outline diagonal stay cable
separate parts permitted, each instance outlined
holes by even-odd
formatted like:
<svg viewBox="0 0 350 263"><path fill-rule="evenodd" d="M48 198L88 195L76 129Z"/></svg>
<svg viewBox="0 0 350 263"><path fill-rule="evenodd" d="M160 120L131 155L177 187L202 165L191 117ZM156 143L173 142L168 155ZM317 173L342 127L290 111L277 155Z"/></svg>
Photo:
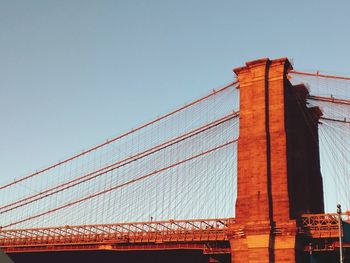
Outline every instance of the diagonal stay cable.
<svg viewBox="0 0 350 263"><path fill-rule="evenodd" d="M204 100L225 90L237 84L239 81L235 81L217 90L215 90L207 95L200 98L194 101L179 108L159 117L140 126L118 136L106 141L106 142L99 144L80 153L72 156L62 161L56 163L43 169L13 181L4 185L0 186L0 190L4 189L23 181L43 173L68 162L78 158L87 154L102 147L120 139L151 125L166 118L192 106Z"/></svg>
<svg viewBox="0 0 350 263"><path fill-rule="evenodd" d="M87 181L131 163L171 146L182 141L192 137L198 134L214 127L233 118L238 116L239 112L234 112L236 113L231 113L221 118L210 123L195 129L170 140L148 149L144 151L128 157L124 159L92 172L62 184L46 190L31 196L24 198L10 204L0 207L0 209L7 209L0 212L2 214L23 206L41 199L52 195L77 185Z"/></svg>
<svg viewBox="0 0 350 263"><path fill-rule="evenodd" d="M215 147L203 152L197 154L190 157L177 162L170 165L154 171L126 182L98 192L85 197L68 203L50 210L37 214L3 226L0 228L6 228L34 219L38 218L43 216L60 210L74 205L85 201L103 194L110 192L119 188L123 187L152 176L165 171L182 164L192 160L220 149L226 146L234 143L238 141L238 139L235 139Z"/></svg>

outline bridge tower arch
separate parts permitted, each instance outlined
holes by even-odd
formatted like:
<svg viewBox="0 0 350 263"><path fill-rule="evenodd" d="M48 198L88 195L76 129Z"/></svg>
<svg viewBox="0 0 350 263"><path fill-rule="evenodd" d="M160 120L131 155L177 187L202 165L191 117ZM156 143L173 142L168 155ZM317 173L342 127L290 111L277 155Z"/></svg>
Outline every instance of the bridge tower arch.
<svg viewBox="0 0 350 263"><path fill-rule="evenodd" d="M306 99L308 94L307 88L303 85L293 86L288 79L288 71L293 68L287 58L272 60L265 58L246 63L244 67L234 69L240 84L240 135L238 145L238 168L236 214L236 223L232 227L232 233L230 239L232 253L232 262L236 263L245 262L298 262L302 242L298 237L296 233L298 215L302 213L324 213L322 177L320 171L318 133L318 120L322 113L318 107L307 107Z"/></svg>

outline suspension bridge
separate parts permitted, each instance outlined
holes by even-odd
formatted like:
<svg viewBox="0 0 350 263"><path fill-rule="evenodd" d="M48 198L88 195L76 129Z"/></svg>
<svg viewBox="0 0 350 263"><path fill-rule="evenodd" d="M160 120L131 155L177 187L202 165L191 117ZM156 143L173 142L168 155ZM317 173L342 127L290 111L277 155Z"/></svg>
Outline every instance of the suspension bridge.
<svg viewBox="0 0 350 263"><path fill-rule="evenodd" d="M123 261L170 262L308 262L310 253L327 262L334 262L339 257L338 218L333 212L339 202L344 208L343 220L350 220L350 190L350 78L317 73L310 73L293 70L288 58L274 60L262 59L246 63L244 67L234 69L236 80L196 100L124 133L44 168L0 185L0 247L17 262L27 262L33 259L44 262L79 257L87 262L94 257L101 259L105 256ZM344 244L345 261L349 257L347 248L350 244Z"/></svg>

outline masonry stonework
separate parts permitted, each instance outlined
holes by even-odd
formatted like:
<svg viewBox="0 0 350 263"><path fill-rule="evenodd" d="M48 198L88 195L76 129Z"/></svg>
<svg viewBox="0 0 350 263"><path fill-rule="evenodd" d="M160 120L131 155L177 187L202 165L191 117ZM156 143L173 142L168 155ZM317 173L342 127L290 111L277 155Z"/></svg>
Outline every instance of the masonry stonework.
<svg viewBox="0 0 350 263"><path fill-rule="evenodd" d="M236 263L247 262L253 263L274 262L300 262L302 241L297 235L297 225L296 218L302 213L323 213L323 197L322 180L320 172L318 142L318 120L321 115L319 108L308 108L306 102L308 91L304 85L294 86L288 80L287 73L292 67L287 58L274 60L262 59L246 63L246 66L234 70L240 84L240 135L238 145L238 168L236 214L236 223L231 226L230 242L232 262Z"/></svg>

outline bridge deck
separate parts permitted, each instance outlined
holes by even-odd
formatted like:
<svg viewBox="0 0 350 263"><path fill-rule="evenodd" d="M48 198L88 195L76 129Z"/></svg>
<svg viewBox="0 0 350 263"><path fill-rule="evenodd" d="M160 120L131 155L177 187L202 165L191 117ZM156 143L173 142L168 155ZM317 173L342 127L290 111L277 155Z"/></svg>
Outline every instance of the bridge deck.
<svg viewBox="0 0 350 263"><path fill-rule="evenodd" d="M338 231L338 215L334 213L332 214L307 214L302 216L300 225L299 232L300 233L315 239L318 238L335 238L339 236ZM342 213L342 219L345 221L350 221L350 212Z"/></svg>
<svg viewBox="0 0 350 263"><path fill-rule="evenodd" d="M81 250L110 249L119 250L142 249L175 249L179 248L200 249L206 248L210 250L210 246L207 245L212 241L227 241L227 227L235 221L231 218L223 219L172 220L166 221L142 222L111 224L69 226L46 228L4 230L0 231L0 246L7 252L43 251L52 250ZM219 247L218 253L224 248Z"/></svg>
<svg viewBox="0 0 350 263"><path fill-rule="evenodd" d="M107 224L85 225L43 228L0 230L0 247L7 252L48 251L71 250L97 250L101 249L120 250L144 250L148 249L152 250L163 249L200 249L204 251L210 251L213 253L229 253L228 235L230 232L230 226L235 223L235 218L222 218L216 219L175 220L163 221L140 222ZM338 230L338 219L337 214L309 214L301 217L299 222L298 233L314 240L320 246L333 249L337 246ZM343 220L350 221L350 211L342 215Z"/></svg>

